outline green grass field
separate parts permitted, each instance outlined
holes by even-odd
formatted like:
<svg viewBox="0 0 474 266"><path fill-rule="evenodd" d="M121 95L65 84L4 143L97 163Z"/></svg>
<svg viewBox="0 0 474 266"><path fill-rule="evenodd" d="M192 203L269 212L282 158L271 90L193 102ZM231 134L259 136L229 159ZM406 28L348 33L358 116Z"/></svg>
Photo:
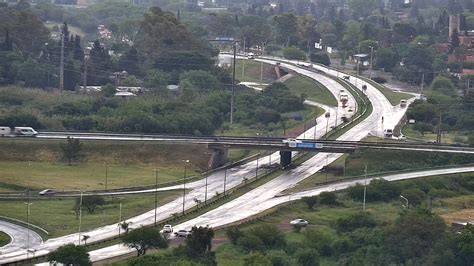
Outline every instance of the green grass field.
<svg viewBox="0 0 474 266"><path fill-rule="evenodd" d="M286 85L290 88L292 92L299 96L303 94L307 96L306 99L320 103L330 106L337 106L337 101L335 97L320 83L316 81L306 77L300 75L296 75L285 82Z"/></svg>
<svg viewBox="0 0 474 266"><path fill-rule="evenodd" d="M405 93L392 91L392 90L386 87L366 78L360 77L362 78L373 85L375 87L388 99L393 106L400 104L400 100L404 99L405 100L415 97L413 95Z"/></svg>
<svg viewBox="0 0 474 266"><path fill-rule="evenodd" d="M258 62L253 60L236 60L236 79L240 81L247 82L261 82L261 73L263 74L263 78L262 83L273 83L277 79L274 71L274 67L272 65ZM261 68L263 65L263 73Z"/></svg>
<svg viewBox="0 0 474 266"><path fill-rule="evenodd" d="M428 141L436 140L437 136L436 134L432 133L425 132L423 136L419 131L413 129L413 125L408 124L403 127L402 132L409 138L413 138ZM469 137L461 132L443 132L442 135L441 141L445 144L452 144L457 142L460 143L467 143Z"/></svg>
<svg viewBox="0 0 474 266"><path fill-rule="evenodd" d="M8 244L11 240L10 236L9 236L6 234L2 232L0 232L0 247L2 247Z"/></svg>
<svg viewBox="0 0 474 266"><path fill-rule="evenodd" d="M308 209L307 205L300 201L275 211L268 216L254 220L248 224L239 227L242 231L263 224L269 224L277 226L280 230L284 232L286 240L289 246L299 246L303 241L306 228L299 233L294 232L289 223L292 220L299 218L304 219L310 222L308 229L316 229L324 231L331 235L335 235L336 232L333 226L337 219L343 217L362 211L362 203L353 201L345 198L343 194L339 194L339 199L340 205L335 207L317 206L312 210ZM439 214L449 225L453 216L459 217L463 217L463 212L468 211L465 209L474 207L474 195L464 195L445 199L439 199L434 201L433 208L433 212ZM378 223L383 226L394 222L402 209L401 203L398 200L386 203L367 203L367 212L370 212ZM216 256L218 265L244 265L242 259L247 254L239 247L229 243L219 246L216 250ZM321 265L339 265L329 257L321 257ZM224 230L222 230L215 235L222 235ZM464 203L468 202L467 207Z"/></svg>
<svg viewBox="0 0 474 266"><path fill-rule="evenodd" d="M0 139L0 191L24 190L28 185L34 190L40 190L46 188L52 188L59 190L81 189L82 190L105 189L106 167L107 163L107 189L115 188L151 185L155 183L155 168L158 169L160 183L174 181L182 177L184 170L183 159L189 159L191 163L187 167L187 175L192 176L205 169L208 161L208 155L205 155L206 147L193 145L165 145L135 142L83 141L82 158L72 166L68 166L66 162L62 160L59 145L63 141L20 139Z"/></svg>
<svg viewBox="0 0 474 266"><path fill-rule="evenodd" d="M73 210L76 199L62 199L48 198L50 199L33 200L30 209L30 222L35 225L42 227L50 233L50 237L55 237L77 232L78 228L78 220ZM119 199L111 196L105 197L106 203L104 206L98 207L94 214L89 214L83 207L82 226L82 230L84 231L108 224L118 223L119 213ZM135 216L150 210L154 208L154 193L149 194L135 195L129 195L122 199L122 215L123 219ZM19 201L1 201L0 215L24 221L26 221L26 206L23 200ZM158 205L167 203L181 195L182 191L171 191L167 192L158 192Z"/></svg>

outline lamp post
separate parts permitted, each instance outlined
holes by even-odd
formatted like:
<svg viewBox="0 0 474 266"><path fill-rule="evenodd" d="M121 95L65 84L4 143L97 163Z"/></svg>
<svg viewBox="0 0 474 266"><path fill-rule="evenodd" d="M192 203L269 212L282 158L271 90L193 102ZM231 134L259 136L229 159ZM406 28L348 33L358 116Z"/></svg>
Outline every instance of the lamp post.
<svg viewBox="0 0 474 266"><path fill-rule="evenodd" d="M406 201L406 208L409 209L409 202L407 198L402 195L400 195L400 198Z"/></svg>
<svg viewBox="0 0 474 266"><path fill-rule="evenodd" d="M223 193L225 197L226 194L226 185L227 173L227 169L225 169L224 172L224 178Z"/></svg>
<svg viewBox="0 0 474 266"><path fill-rule="evenodd" d="M255 176L256 181L258 177L259 158L260 154L260 150L258 150L257 155L256 165ZM256 133L257 137L261 134L260 133Z"/></svg>
<svg viewBox="0 0 474 266"><path fill-rule="evenodd" d="M328 138L327 133L328 135L328 129L330 114L328 111L325 115L325 117L327 120L326 128L326 132L325 135L326 139Z"/></svg>
<svg viewBox="0 0 474 266"><path fill-rule="evenodd" d="M119 201L120 199L119 206L119 217L118 221L119 235L120 237L121 232L121 228L122 224L121 226L122 214L122 200L126 197L118 197Z"/></svg>
<svg viewBox="0 0 474 266"><path fill-rule="evenodd" d="M186 186L186 175L187 167L187 163L189 163L189 160L183 160L184 164L184 168L183 183L183 194L182 209L182 213L184 216L185 207L185 203L186 189L185 184Z"/></svg>
<svg viewBox="0 0 474 266"><path fill-rule="evenodd" d="M108 165L106 161L105 166L105 190L107 190L108 180Z"/></svg>
<svg viewBox="0 0 474 266"><path fill-rule="evenodd" d="M77 190L80 191L80 196L79 213L79 220L78 237L78 245L82 244L81 243L81 232L82 216L82 209L83 195L83 191L81 190Z"/></svg>
<svg viewBox="0 0 474 266"><path fill-rule="evenodd" d="M317 117L314 118L315 123L313 135L313 140L316 140L317 134Z"/></svg>
<svg viewBox="0 0 474 266"><path fill-rule="evenodd" d="M208 189L208 177L210 166L208 162L206 173L205 176L205 205L207 205ZM205 152L205 155L211 155L211 153L209 152Z"/></svg>
<svg viewBox="0 0 474 266"><path fill-rule="evenodd" d="M25 202L25 203L27 207L26 217L27 223L27 249L28 250L30 246L30 224L29 220L30 212L30 206L34 203L30 203L28 197L28 202ZM27 252L27 258L29 253Z"/></svg>
<svg viewBox="0 0 474 266"><path fill-rule="evenodd" d="M158 169L154 169L155 173L155 197L154 202L155 206L154 217L154 224L156 227L157 221L157 204L158 200L157 196L158 182Z"/></svg>
<svg viewBox="0 0 474 266"><path fill-rule="evenodd" d="M364 175L364 184L363 201L363 211L367 210L366 209L366 197L367 181L367 164L365 164Z"/></svg>

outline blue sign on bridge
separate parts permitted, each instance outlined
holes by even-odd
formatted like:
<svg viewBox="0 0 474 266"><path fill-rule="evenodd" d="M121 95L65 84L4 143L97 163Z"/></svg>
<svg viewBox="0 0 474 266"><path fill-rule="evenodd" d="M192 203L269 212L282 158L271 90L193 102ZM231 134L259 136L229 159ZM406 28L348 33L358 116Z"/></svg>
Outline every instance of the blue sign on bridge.
<svg viewBox="0 0 474 266"><path fill-rule="evenodd" d="M324 146L320 143L307 143L303 142L301 143L297 143L296 148L314 149L318 149L323 147Z"/></svg>

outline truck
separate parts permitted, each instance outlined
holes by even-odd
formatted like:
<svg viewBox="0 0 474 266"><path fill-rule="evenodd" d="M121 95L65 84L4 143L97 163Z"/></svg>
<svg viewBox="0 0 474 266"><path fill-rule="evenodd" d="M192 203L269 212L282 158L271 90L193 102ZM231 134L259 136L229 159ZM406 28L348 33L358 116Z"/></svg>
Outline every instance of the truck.
<svg viewBox="0 0 474 266"><path fill-rule="evenodd" d="M349 97L347 93L340 93L340 100L342 104L343 107L346 107L347 105L347 103L349 99Z"/></svg>
<svg viewBox="0 0 474 266"><path fill-rule="evenodd" d="M33 137L37 136L38 132L31 127L15 127L11 128L7 126L0 126L0 136L3 137L8 137L8 136L12 137L16 136Z"/></svg>

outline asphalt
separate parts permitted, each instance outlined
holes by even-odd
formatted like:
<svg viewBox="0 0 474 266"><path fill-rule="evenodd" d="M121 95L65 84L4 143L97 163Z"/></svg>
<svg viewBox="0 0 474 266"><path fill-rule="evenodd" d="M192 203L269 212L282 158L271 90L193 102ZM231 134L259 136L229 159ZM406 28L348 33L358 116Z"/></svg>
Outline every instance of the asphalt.
<svg viewBox="0 0 474 266"><path fill-rule="evenodd" d="M325 164L330 163L339 158L342 154L331 154L319 153L295 169L290 170L269 182L245 194L240 197L194 219L175 226L175 230L188 229L194 225L209 225L213 227L222 226L251 216L281 203L282 197L275 197L280 193L320 170ZM391 105L388 101L378 90L367 84L367 94L373 105L374 111L370 116L339 138L341 140L360 140L370 134L379 135L383 134L383 129L395 126L403 115L405 110ZM257 161L253 161L246 164L224 171L217 172L208 177L208 194L214 196L216 192L222 193L224 185L224 174L226 177L226 188L233 188L242 182L244 178L254 178L256 169ZM34 247L37 255L45 254L67 243L78 243L79 239L78 233L66 236L51 239ZM193 190L186 195L185 208L190 208L196 204L194 199L204 200L205 180L200 180L186 185ZM92 261L97 261L130 252L130 250L122 245L118 245L90 252ZM118 234L118 227L116 223L82 233L90 236L89 242L101 240ZM157 219L160 220L182 211L183 205L182 197L157 208ZM153 223L155 210L145 213L127 220L132 223L132 228L136 228ZM0 264L26 258L25 249L0 255ZM279 159L278 153L274 153L270 156L259 158L258 165L269 164ZM300 73L317 79L316 74L310 71L282 63L286 67L291 68ZM318 124L325 125L327 120L331 125L336 122L334 113L329 121L324 118L319 118ZM329 85L333 93L341 91L340 84L334 81L333 85ZM325 130L317 129L316 133L317 137L323 135ZM313 127L305 133L311 136L315 133ZM290 195L287 200L293 200L299 197ZM332 191L334 183L326 188ZM342 75L334 73L328 71L330 75ZM356 78L351 78L351 82L355 82ZM359 85L364 82L357 80ZM383 115L384 123L380 122ZM431 171L435 175L437 171ZM323 72L328 70L324 67Z"/></svg>

